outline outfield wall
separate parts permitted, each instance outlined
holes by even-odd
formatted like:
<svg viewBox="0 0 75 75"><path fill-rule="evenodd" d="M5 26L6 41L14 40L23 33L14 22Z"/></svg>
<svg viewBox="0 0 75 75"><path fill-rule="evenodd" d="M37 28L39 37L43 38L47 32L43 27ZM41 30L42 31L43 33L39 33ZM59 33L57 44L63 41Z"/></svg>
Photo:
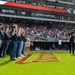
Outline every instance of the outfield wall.
<svg viewBox="0 0 75 75"><path fill-rule="evenodd" d="M58 42L33 42L33 46L31 46L31 50L33 50L37 47L39 47L43 50L50 50L50 46L51 48L54 43L56 47L57 50L58 48ZM68 47L69 49L69 42L62 42L62 49L64 49L65 43Z"/></svg>

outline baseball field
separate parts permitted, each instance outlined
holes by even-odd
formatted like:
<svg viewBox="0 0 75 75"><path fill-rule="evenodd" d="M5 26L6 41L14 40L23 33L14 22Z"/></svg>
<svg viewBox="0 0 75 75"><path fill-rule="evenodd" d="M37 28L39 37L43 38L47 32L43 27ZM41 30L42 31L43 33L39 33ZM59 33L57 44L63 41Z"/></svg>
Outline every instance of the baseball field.
<svg viewBox="0 0 75 75"><path fill-rule="evenodd" d="M8 56L0 60L0 75L75 75L75 55L71 54L69 54L69 52L65 50L55 51L56 50L51 51L45 50L46 51L42 50L44 51L35 51L27 52L27 54L23 57L14 61L10 61L10 57Z"/></svg>

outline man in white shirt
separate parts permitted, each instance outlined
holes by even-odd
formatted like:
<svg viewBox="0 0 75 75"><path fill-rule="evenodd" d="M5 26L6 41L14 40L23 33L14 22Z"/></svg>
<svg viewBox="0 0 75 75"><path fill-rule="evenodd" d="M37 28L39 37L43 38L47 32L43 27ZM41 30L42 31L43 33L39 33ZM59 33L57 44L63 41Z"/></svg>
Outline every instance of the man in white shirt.
<svg viewBox="0 0 75 75"><path fill-rule="evenodd" d="M63 49L62 48L62 40L60 39L59 38L58 45L59 50Z"/></svg>

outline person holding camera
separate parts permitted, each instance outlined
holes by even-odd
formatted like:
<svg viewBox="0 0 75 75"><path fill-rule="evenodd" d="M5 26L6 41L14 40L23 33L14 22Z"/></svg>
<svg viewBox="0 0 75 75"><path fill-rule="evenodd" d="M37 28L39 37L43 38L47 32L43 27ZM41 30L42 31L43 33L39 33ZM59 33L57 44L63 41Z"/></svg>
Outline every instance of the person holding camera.
<svg viewBox="0 0 75 75"><path fill-rule="evenodd" d="M4 30L3 25L4 24L0 23L0 60L2 57L2 48L4 35Z"/></svg>
<svg viewBox="0 0 75 75"><path fill-rule="evenodd" d="M2 49L3 53L3 57L5 57L7 54L7 50L9 46L10 35L9 34L9 28L7 27L5 27L4 34L3 45Z"/></svg>
<svg viewBox="0 0 75 75"><path fill-rule="evenodd" d="M26 34L24 29L23 28L22 34L23 46L22 51L22 55L26 55Z"/></svg>
<svg viewBox="0 0 75 75"><path fill-rule="evenodd" d="M18 48L17 53L18 51L18 56L16 57L21 58L23 56L22 53L23 46L22 33L22 28L19 28L18 33L19 40L18 43Z"/></svg>
<svg viewBox="0 0 75 75"><path fill-rule="evenodd" d="M18 40L18 33L17 35L18 30L18 26L17 25L13 25L12 27L11 38L11 43L10 56L11 61L12 60L16 60L16 59L17 55L16 57L17 52Z"/></svg>

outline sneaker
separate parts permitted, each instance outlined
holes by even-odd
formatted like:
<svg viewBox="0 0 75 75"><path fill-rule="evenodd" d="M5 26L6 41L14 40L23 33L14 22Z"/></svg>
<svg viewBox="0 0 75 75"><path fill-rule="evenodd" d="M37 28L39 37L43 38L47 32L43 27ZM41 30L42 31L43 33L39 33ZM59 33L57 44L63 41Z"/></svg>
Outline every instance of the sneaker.
<svg viewBox="0 0 75 75"><path fill-rule="evenodd" d="M25 56L21 54L21 57Z"/></svg>
<svg viewBox="0 0 75 75"><path fill-rule="evenodd" d="M16 60L18 58L15 57L14 59Z"/></svg>
<svg viewBox="0 0 75 75"><path fill-rule="evenodd" d="M23 57L19 57L17 58L21 58Z"/></svg>

